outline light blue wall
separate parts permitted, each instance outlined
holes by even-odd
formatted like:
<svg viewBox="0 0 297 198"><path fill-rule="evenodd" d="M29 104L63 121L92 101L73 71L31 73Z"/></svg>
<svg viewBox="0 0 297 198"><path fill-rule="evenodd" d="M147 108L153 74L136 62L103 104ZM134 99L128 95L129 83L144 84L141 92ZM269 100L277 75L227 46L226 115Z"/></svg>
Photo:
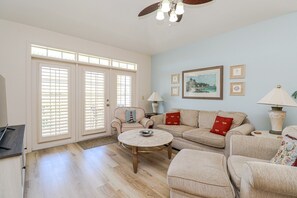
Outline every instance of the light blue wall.
<svg viewBox="0 0 297 198"><path fill-rule="evenodd" d="M152 57L152 89L158 91L165 101L160 107L160 111L163 112L172 108L178 108L210 110L241 111L247 113L250 119L257 129L270 129L270 123L267 112L271 107L255 103L280 83L291 95L297 88L297 13L293 13L288 15L283 16L259 23L209 39L187 45ZM218 65L224 65L224 100L210 100L188 99L182 99L181 92L179 97L170 97L171 81L170 83L171 74L180 73L185 70L200 68ZM245 64L247 72L245 80L246 84L246 91L245 96L229 96L229 65ZM285 125L297 124L297 108L290 107L286 107L287 115Z"/></svg>

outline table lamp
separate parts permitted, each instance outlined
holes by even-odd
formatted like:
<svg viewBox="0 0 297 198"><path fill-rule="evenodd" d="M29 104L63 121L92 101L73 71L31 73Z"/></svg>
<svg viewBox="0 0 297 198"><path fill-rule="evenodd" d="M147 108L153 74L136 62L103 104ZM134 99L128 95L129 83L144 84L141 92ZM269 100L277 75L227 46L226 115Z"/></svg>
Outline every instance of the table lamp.
<svg viewBox="0 0 297 198"><path fill-rule="evenodd" d="M282 132L283 124L286 116L286 112L282 110L283 106L286 106L297 107L297 103L292 99L286 91L282 89L280 85L276 85L278 86L275 88L266 95L260 100L259 99L258 104L272 105L272 109L273 110L269 111L269 115L272 127L270 131L271 134L276 134L280 135Z"/></svg>
<svg viewBox="0 0 297 198"><path fill-rule="evenodd" d="M157 113L158 111L158 103L159 101L163 101L163 100L157 92L153 92L149 98L148 97L148 101L152 101L152 105L153 113Z"/></svg>

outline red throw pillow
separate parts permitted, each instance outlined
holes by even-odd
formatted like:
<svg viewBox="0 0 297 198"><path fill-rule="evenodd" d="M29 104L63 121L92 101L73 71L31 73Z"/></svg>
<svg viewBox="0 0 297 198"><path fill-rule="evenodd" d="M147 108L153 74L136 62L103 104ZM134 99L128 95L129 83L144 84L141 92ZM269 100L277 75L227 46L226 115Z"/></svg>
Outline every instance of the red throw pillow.
<svg viewBox="0 0 297 198"><path fill-rule="evenodd" d="M166 125L180 125L180 112L175 112L173 113L166 113Z"/></svg>
<svg viewBox="0 0 297 198"><path fill-rule="evenodd" d="M232 124L233 118L232 118L217 116L213 126L211 130L210 131L210 132L220 135L225 136L230 129Z"/></svg>

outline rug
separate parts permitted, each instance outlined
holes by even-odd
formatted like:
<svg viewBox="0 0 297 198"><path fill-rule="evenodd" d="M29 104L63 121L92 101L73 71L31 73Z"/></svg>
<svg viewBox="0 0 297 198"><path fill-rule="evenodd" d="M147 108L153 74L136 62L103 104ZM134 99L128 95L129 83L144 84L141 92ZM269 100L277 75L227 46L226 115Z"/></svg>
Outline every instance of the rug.
<svg viewBox="0 0 297 198"><path fill-rule="evenodd" d="M87 140L79 142L78 143L78 144L81 148L85 150L90 149L96 147L103 146L109 144L115 143L118 142L117 137L118 136L108 136L106 137L102 137L94 139Z"/></svg>

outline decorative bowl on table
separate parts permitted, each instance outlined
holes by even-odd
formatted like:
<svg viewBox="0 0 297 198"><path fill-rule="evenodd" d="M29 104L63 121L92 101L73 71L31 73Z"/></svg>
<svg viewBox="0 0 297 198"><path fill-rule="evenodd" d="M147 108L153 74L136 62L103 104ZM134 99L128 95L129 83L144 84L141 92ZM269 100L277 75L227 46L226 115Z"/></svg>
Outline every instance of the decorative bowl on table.
<svg viewBox="0 0 297 198"><path fill-rule="evenodd" d="M141 133L139 134L145 137L147 137L153 135L153 131L151 130L142 130L138 132Z"/></svg>

